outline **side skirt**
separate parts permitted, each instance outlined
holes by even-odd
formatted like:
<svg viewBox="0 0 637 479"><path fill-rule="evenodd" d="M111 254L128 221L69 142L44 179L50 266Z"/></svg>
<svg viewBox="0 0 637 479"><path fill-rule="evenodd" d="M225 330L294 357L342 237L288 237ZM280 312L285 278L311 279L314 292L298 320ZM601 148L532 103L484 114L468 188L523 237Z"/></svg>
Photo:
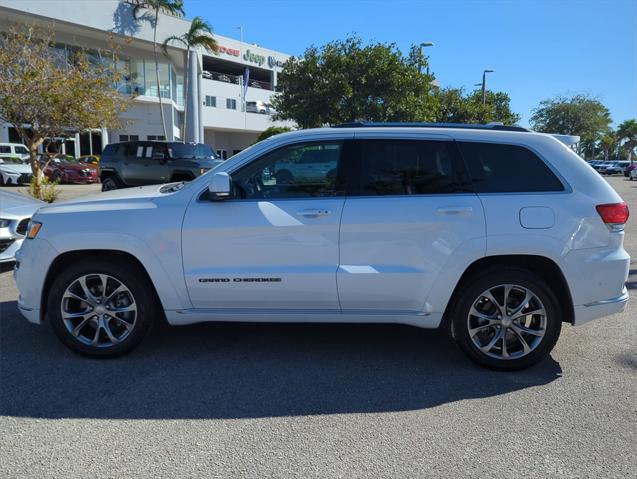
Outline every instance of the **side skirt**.
<svg viewBox="0 0 637 479"><path fill-rule="evenodd" d="M443 313L427 313L412 311L379 311L357 310L348 311L332 310L270 310L248 309L186 309L180 310L165 311L168 322L172 325L184 325L202 322L249 322L282 323L381 323L400 324L429 329L439 328Z"/></svg>

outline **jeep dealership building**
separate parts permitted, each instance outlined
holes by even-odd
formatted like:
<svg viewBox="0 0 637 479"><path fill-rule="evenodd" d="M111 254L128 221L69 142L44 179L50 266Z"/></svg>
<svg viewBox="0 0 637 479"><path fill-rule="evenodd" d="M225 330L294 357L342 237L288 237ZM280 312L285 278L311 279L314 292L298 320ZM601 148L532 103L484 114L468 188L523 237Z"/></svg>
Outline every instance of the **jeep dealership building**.
<svg viewBox="0 0 637 479"><path fill-rule="evenodd" d="M173 43L165 56L159 47L160 90L167 130L167 140L186 140L210 144L224 159L254 143L259 133L271 126L294 126L291 122L273 122L270 104L277 82L277 75L289 55L218 35L213 35L219 46L218 53L201 50L192 55L188 66L185 47ZM69 8L69 2L60 0L0 0L0 31L6 31L15 23L35 24L43 30L50 29L54 32L56 45L62 54L78 47L86 48L88 52L109 49L113 38L120 47L119 60L124 79L116 86L121 93L133 96L130 108L122 115L123 127L119 130L102 129L76 135L65 142L65 152L78 156L82 154L99 154L104 146L110 142L130 140L164 139L160 116L153 48L153 28L149 20L135 20L130 2L123 0L90 0L73 3L73 8ZM190 21L160 13L157 37L159 45L169 36L179 36L188 31ZM0 142L21 142L10 125L0 123ZM188 75L188 107L184 109L185 101L184 78ZM187 132L183 132L184 110L188 116L186 120Z"/></svg>

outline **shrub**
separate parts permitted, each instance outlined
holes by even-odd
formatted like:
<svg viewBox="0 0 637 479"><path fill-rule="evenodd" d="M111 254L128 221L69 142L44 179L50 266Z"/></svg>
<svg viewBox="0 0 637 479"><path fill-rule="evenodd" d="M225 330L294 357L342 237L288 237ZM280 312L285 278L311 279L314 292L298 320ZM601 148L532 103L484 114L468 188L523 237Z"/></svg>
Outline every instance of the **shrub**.
<svg viewBox="0 0 637 479"><path fill-rule="evenodd" d="M39 196L33 182L29 183L29 194L37 199L41 199L47 203L51 203L55 201L59 195L61 191L56 187L60 182L51 180L46 177L42 177L40 194Z"/></svg>

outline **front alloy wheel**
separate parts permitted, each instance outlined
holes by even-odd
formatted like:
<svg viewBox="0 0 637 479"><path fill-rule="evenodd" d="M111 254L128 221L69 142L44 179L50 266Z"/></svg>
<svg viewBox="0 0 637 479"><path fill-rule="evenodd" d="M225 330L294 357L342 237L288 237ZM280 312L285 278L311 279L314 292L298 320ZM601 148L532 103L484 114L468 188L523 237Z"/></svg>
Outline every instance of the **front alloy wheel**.
<svg viewBox="0 0 637 479"><path fill-rule="evenodd" d="M107 274L91 274L81 276L69 285L65 290L61 304L61 315L67 331L80 342L88 346L103 348L108 348L124 341L135 327L137 316L137 307L135 299L130 289L119 280Z"/></svg>
<svg viewBox="0 0 637 479"><path fill-rule="evenodd" d="M83 258L67 266L54 280L47 300L46 317L59 339L68 347L76 352L92 357L107 358L119 356L131 350L138 345L155 319L162 316L161 308L152 284L143 268L122 255L112 255L102 258Z"/></svg>

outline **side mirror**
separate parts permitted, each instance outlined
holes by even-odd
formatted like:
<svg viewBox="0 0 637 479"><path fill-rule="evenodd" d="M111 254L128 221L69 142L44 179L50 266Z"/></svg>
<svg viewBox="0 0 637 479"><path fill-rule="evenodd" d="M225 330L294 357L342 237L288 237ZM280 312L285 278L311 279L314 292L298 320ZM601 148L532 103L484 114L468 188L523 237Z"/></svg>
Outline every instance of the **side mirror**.
<svg viewBox="0 0 637 479"><path fill-rule="evenodd" d="M231 186L231 178L229 174L225 172L217 172L213 173L209 184L209 189L210 195L212 200L222 200L227 198L230 196Z"/></svg>

